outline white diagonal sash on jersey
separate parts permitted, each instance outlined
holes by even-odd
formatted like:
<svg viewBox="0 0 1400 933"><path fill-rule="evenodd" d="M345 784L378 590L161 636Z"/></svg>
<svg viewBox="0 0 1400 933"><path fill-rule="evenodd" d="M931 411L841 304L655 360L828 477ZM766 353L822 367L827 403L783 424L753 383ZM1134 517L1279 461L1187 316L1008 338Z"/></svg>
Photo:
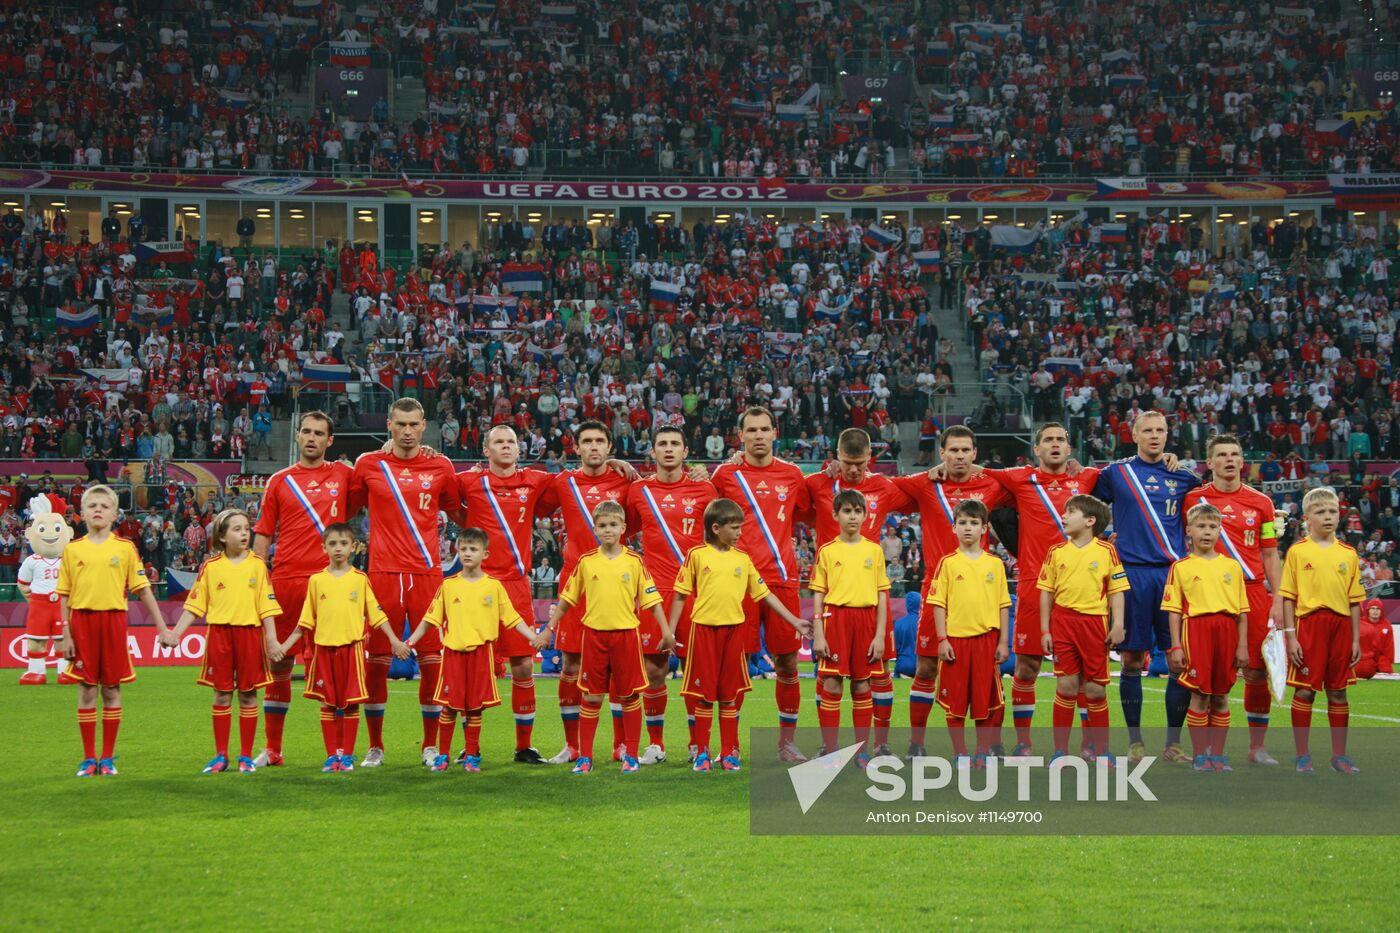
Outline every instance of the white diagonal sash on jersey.
<svg viewBox="0 0 1400 933"><path fill-rule="evenodd" d="M1227 532L1222 521L1220 525L1219 538L1225 546L1231 557L1235 559L1240 565L1247 581L1254 583L1257 579L1243 559L1240 553ZM1199 500L1204 504L1210 504L1203 494Z"/></svg>
<svg viewBox="0 0 1400 933"><path fill-rule="evenodd" d="M1122 462L1122 467L1135 491L1140 510L1145 513L1154 531L1158 538L1158 542L1173 561L1180 558L1173 548L1160 519L1147 496L1146 490L1128 462Z"/></svg>
<svg viewBox="0 0 1400 933"><path fill-rule="evenodd" d="M575 479L571 476L566 480L576 505L584 519L595 544L600 543L595 530L593 520L585 501Z"/></svg>
<svg viewBox="0 0 1400 933"><path fill-rule="evenodd" d="M954 509L943 487L940 483L935 483L935 495L943 512L951 527L955 525L955 516Z"/></svg>
<svg viewBox="0 0 1400 933"><path fill-rule="evenodd" d="M642 494L659 528L671 551L679 562L684 563L685 557L668 526L650 489L644 486L642 490Z"/></svg>
<svg viewBox="0 0 1400 933"><path fill-rule="evenodd" d="M502 508L490 485L488 476L481 476L481 484L487 500L503 533L512 555L515 564L522 577L526 576L526 571L522 555Z"/></svg>
<svg viewBox="0 0 1400 933"><path fill-rule="evenodd" d="M1030 484L1041 501L1050 516L1062 539L1067 538L1059 512L1054 505L1047 492L1033 473L1029 477Z"/></svg>
<svg viewBox="0 0 1400 933"><path fill-rule="evenodd" d="M386 461L380 460L380 465L392 495L429 571L439 568L432 559L420 532L413 520L406 501Z"/></svg>
<svg viewBox="0 0 1400 933"><path fill-rule="evenodd" d="M767 521L760 509L754 493L740 471L736 469L734 473L738 484L753 512L754 518L777 565L780 576L784 582L788 582L790 578L782 559L780 549L776 539L768 525Z"/></svg>
<svg viewBox="0 0 1400 933"><path fill-rule="evenodd" d="M311 520L318 532L324 535L325 529L324 523L304 492L289 475L284 480L298 502Z"/></svg>

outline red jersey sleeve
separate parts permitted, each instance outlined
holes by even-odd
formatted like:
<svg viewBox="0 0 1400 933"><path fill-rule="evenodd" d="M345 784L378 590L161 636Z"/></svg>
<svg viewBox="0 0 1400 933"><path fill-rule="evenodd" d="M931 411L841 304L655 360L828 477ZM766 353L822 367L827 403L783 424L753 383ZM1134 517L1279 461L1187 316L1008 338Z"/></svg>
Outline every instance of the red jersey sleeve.
<svg viewBox="0 0 1400 933"><path fill-rule="evenodd" d="M280 474L275 474L270 480L264 492L259 517L254 529L254 534L266 537L271 537L277 526L280 515L280 506L279 493L283 485Z"/></svg>

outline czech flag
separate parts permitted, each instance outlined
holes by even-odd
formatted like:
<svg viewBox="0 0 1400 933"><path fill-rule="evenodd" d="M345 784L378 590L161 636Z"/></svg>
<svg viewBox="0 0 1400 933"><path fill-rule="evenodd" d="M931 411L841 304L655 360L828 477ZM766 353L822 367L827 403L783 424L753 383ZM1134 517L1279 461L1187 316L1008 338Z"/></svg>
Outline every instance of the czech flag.
<svg viewBox="0 0 1400 933"><path fill-rule="evenodd" d="M188 263L194 261L194 257L184 240L167 241L141 242L134 245L134 253L138 261L144 263L156 263L160 262L175 263Z"/></svg>
<svg viewBox="0 0 1400 933"><path fill-rule="evenodd" d="M1120 198L1146 194L1148 190L1146 178L1137 178L1120 177L1116 178L1095 178L1096 198Z"/></svg>
<svg viewBox="0 0 1400 933"><path fill-rule="evenodd" d="M352 374L349 365L334 363L314 363L309 361L303 364L302 377L304 382L312 382L342 385L351 380Z"/></svg>
<svg viewBox="0 0 1400 933"><path fill-rule="evenodd" d="M507 262L501 267L501 281L503 289L513 294L534 293L542 293L544 289L543 268L539 263L529 263Z"/></svg>
<svg viewBox="0 0 1400 933"><path fill-rule="evenodd" d="M681 283L660 281L650 282L649 293L652 306L659 309L674 310L677 305L681 288Z"/></svg>
<svg viewBox="0 0 1400 933"><path fill-rule="evenodd" d="M1127 228L1126 224L1114 223L1104 223L1101 227L1101 242L1105 244L1126 244L1127 240Z"/></svg>
<svg viewBox="0 0 1400 933"><path fill-rule="evenodd" d="M942 271L941 250L924 250L913 252L913 257L921 272L925 274L932 274Z"/></svg>
<svg viewBox="0 0 1400 933"><path fill-rule="evenodd" d="M94 333L97 329L100 319L99 310L95 304L84 310L71 310L60 306L56 313L56 321L59 327L64 328L75 335L84 336Z"/></svg>
<svg viewBox="0 0 1400 933"><path fill-rule="evenodd" d="M183 601L191 590L197 578L197 573L193 571L182 571L168 568L165 574L166 598L173 601Z"/></svg>
<svg viewBox="0 0 1400 933"><path fill-rule="evenodd" d="M864 245L873 251L884 252L898 245L901 241L900 234L889 231L872 224L865 232L862 238Z"/></svg>

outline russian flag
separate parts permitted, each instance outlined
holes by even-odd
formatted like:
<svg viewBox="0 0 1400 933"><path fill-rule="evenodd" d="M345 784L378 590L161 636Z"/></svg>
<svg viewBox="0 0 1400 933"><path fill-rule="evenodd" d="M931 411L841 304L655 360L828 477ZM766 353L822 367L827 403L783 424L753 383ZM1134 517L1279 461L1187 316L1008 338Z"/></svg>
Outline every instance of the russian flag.
<svg viewBox="0 0 1400 933"><path fill-rule="evenodd" d="M928 274L942 271L941 250L924 250L913 252L913 257L921 272Z"/></svg>
<svg viewBox="0 0 1400 933"><path fill-rule="evenodd" d="M949 113L934 113L929 115L929 124L936 129L951 129L954 127L955 119L953 114Z"/></svg>
<svg viewBox="0 0 1400 933"><path fill-rule="evenodd" d="M899 234L879 227L872 224L865 232L862 238L864 245L873 251L884 252L896 246L902 241Z"/></svg>
<svg viewBox="0 0 1400 933"><path fill-rule="evenodd" d="M222 19L210 21L209 28L211 38L217 41L230 41L233 37L233 32L231 22Z"/></svg>
<svg viewBox="0 0 1400 933"><path fill-rule="evenodd" d="M1217 300L1222 301L1233 301L1237 292L1233 284L1227 284L1219 287L1215 290Z"/></svg>
<svg viewBox="0 0 1400 933"><path fill-rule="evenodd" d="M490 15L495 13L497 8L497 3L493 0L474 0L474 2L469 3L468 6L471 11L479 15Z"/></svg>
<svg viewBox="0 0 1400 933"><path fill-rule="evenodd" d="M573 4L543 4L540 9L541 14L547 19L558 25L570 25L575 23L577 18L577 7Z"/></svg>
<svg viewBox="0 0 1400 933"><path fill-rule="evenodd" d="M1114 223L1104 223L1101 227L1101 242L1107 244L1125 244L1127 241L1127 228L1126 224Z"/></svg>
<svg viewBox="0 0 1400 933"><path fill-rule="evenodd" d="M942 41L932 41L927 44L927 53L930 64L936 67L946 67L951 63L952 55L949 43Z"/></svg>
<svg viewBox="0 0 1400 933"><path fill-rule="evenodd" d="M354 42L343 42L330 44L329 60L332 65L347 67L368 67L371 63L368 43Z"/></svg>
<svg viewBox="0 0 1400 933"><path fill-rule="evenodd" d="M1109 86L1116 88L1138 87L1147 84L1147 78L1140 74L1117 74L1109 77Z"/></svg>
<svg viewBox="0 0 1400 933"><path fill-rule="evenodd" d="M775 112L778 121L785 123L800 123L805 122L811 110L808 106L797 104L781 104L776 106Z"/></svg>
<svg viewBox="0 0 1400 933"><path fill-rule="evenodd" d="M251 92L225 88L220 90L219 95L220 103L224 106L236 110L241 110L247 107L251 102Z"/></svg>
<svg viewBox="0 0 1400 933"><path fill-rule="evenodd" d="M761 119L765 113L765 107L762 101L746 101L734 98L730 100L729 109L731 116L755 119Z"/></svg>
<svg viewBox="0 0 1400 933"><path fill-rule="evenodd" d="M672 310L676 308L680 293L681 287L680 283L656 280L650 283L649 291L651 303L654 307Z"/></svg>
<svg viewBox="0 0 1400 933"><path fill-rule="evenodd" d="M56 313L56 322L59 327L64 328L75 335L84 336L94 333L97 329L100 319L99 309L95 304L84 310L72 310L61 306Z"/></svg>
<svg viewBox="0 0 1400 933"><path fill-rule="evenodd" d="M315 363L308 361L303 364L302 377L304 382L313 382L333 384L343 384L351 380L352 374L349 366L336 363Z"/></svg>

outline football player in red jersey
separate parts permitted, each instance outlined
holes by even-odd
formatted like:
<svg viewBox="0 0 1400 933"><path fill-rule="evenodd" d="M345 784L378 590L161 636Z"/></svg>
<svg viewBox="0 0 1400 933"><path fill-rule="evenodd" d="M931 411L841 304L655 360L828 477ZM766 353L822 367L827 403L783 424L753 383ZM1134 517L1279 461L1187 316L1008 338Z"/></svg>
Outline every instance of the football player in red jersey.
<svg viewBox="0 0 1400 933"><path fill-rule="evenodd" d="M903 491L893 478L867 469L872 458L870 436L861 428L847 428L838 436L835 463L824 472L808 475L805 480L811 500L811 517L817 550L840 537L840 528L833 509L833 500L837 493L847 489L860 492L864 498L866 518L861 527L862 536L879 545L886 518L892 513L908 513L916 508L915 500ZM873 757L890 754L887 743L892 714L893 690L887 663L895 657L892 625L888 625L885 656L871 674L869 685L873 709L871 748L868 753ZM820 702L823 678L817 677L817 694ZM888 591L881 591L881 598L887 602L887 619L889 618ZM918 476L928 483L923 473Z"/></svg>
<svg viewBox="0 0 1400 933"><path fill-rule="evenodd" d="M1244 670L1244 704L1249 730L1249 762L1271 766L1279 763L1263 748L1271 709L1271 700L1261 647L1270 627L1274 596L1278 591L1282 570L1271 498L1241 481L1244 461L1240 439L1230 434L1217 434L1208 439L1206 450L1213 480L1187 493L1182 509L1205 503L1219 510L1221 525L1215 551L1236 559L1244 569L1248 610L1247 647L1250 663Z"/></svg>
<svg viewBox="0 0 1400 933"><path fill-rule="evenodd" d="M368 579L395 633L401 632L407 620L410 630L417 627L443 580L439 551L439 511L454 515L460 508L457 478L449 460L444 456L420 457L421 439L426 423L422 405L413 398L400 398L390 408L387 421L392 450L365 453L356 461L351 481L349 517L367 506L371 526ZM391 655L388 635L378 628L369 634L368 701L364 707L370 747L361 766L373 768L383 763L383 720ZM441 662L441 641L435 629L428 632L416 648L420 672L419 694L423 726L421 754L426 767L435 761L440 706L434 702Z"/></svg>
<svg viewBox="0 0 1400 933"><path fill-rule="evenodd" d="M352 471L350 464L326 460L326 453L335 440L332 418L320 411L307 411L300 416L296 437L298 462L274 474L267 483L254 533L253 552L266 562L272 543L277 543L270 578L281 612L275 621L278 644L287 640L298 624L310 576L326 568L327 558L321 543L325 528L347 518ZM291 696L290 680L295 658L290 655L269 664L273 680L263 695L266 746L255 760L255 767L282 765L282 738Z"/></svg>
<svg viewBox="0 0 1400 933"><path fill-rule="evenodd" d="M798 513L811 509L810 497L801 468L774 455L775 420L768 409L756 406L744 410L739 423L743 462L722 464L711 478L720 495L738 502L746 514L738 545L753 561L762 579L793 616L801 617L793 528ZM762 605L746 598L747 651L754 655L765 647L773 659L776 676L775 698L779 714L779 759L796 764L806 760L794 740L801 704L801 691L798 675L798 652L801 646L801 634L782 618L771 618Z"/></svg>
<svg viewBox="0 0 1400 933"><path fill-rule="evenodd" d="M719 495L711 482L696 480L685 474L685 462L688 452L683 429L667 425L654 431L652 455L658 471L631 484L625 503L628 515L627 525L640 531L643 563L651 575L668 610L672 602L674 582L689 551L704 543L703 511ZM649 742L639 761L644 765L665 761L664 718L668 695L666 677L670 667L666 654L653 650L660 644L660 633L649 613L639 613L648 685L642 697ZM686 600L678 623L676 653L683 658L690 634L693 597ZM692 761L697 744L694 732L694 699L686 697Z"/></svg>

